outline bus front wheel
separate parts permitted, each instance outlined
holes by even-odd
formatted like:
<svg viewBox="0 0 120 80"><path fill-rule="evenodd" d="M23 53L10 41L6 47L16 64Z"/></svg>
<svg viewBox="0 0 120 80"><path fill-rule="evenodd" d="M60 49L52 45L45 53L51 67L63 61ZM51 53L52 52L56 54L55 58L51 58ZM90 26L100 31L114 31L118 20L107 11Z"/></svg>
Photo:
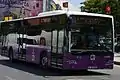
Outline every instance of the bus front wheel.
<svg viewBox="0 0 120 80"><path fill-rule="evenodd" d="M48 67L48 59L46 55L41 55L40 64L42 68L47 69Z"/></svg>

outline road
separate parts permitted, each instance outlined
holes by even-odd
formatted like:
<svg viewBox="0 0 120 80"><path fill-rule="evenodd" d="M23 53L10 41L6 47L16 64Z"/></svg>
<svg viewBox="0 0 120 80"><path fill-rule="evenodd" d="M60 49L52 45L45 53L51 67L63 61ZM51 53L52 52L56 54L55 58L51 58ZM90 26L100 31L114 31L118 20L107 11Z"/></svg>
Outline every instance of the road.
<svg viewBox="0 0 120 80"><path fill-rule="evenodd" d="M97 70L81 71L74 71L74 72L72 71L62 72L59 70L53 70L55 69L48 70L44 70L39 68L38 65L17 61L13 63L9 62L8 58L0 56L0 80L120 80L120 66L116 65L114 65L114 69L112 70Z"/></svg>

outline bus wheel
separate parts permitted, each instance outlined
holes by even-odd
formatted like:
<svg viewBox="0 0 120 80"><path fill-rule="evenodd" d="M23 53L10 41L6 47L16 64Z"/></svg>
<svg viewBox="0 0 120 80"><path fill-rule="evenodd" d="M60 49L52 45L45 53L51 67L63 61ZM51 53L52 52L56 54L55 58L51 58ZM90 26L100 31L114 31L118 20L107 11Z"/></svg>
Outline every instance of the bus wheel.
<svg viewBox="0 0 120 80"><path fill-rule="evenodd" d="M48 67L48 60L47 56L43 55L42 57L41 55L41 62L40 60L41 64L41 67L45 69Z"/></svg>
<svg viewBox="0 0 120 80"><path fill-rule="evenodd" d="M11 48L9 51L9 59L12 63L13 61L13 50Z"/></svg>

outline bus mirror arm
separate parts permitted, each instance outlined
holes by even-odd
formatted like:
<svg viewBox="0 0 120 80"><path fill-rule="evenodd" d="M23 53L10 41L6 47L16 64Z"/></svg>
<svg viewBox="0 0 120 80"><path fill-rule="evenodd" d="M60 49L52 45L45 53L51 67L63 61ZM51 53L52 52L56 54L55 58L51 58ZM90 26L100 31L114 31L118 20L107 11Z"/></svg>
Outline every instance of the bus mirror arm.
<svg viewBox="0 0 120 80"><path fill-rule="evenodd" d="M70 31L70 27L73 22L71 17L68 17L67 22L66 28L69 32Z"/></svg>

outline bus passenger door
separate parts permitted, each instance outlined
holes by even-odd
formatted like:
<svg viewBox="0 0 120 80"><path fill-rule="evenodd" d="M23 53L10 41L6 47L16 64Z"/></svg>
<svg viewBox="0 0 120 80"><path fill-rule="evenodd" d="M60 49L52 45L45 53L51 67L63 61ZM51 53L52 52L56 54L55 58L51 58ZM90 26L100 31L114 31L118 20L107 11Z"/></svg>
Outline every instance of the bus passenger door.
<svg viewBox="0 0 120 80"><path fill-rule="evenodd" d="M18 50L18 56L19 60L25 60L26 58L26 50L25 45L26 47L25 41L26 43L26 38L24 38L24 34L21 35L20 33L18 39L17 37Z"/></svg>
<svg viewBox="0 0 120 80"><path fill-rule="evenodd" d="M62 53L63 45L63 35L64 35L63 31L62 31L54 30L56 31L52 31L52 37L51 35L52 43L52 48L51 59L51 63L52 67L62 68L63 58L63 51Z"/></svg>
<svg viewBox="0 0 120 80"><path fill-rule="evenodd" d="M1 55L6 56L8 57L8 53L7 49L8 43L7 45L8 41L6 38L8 37L4 35L2 36L1 49Z"/></svg>

